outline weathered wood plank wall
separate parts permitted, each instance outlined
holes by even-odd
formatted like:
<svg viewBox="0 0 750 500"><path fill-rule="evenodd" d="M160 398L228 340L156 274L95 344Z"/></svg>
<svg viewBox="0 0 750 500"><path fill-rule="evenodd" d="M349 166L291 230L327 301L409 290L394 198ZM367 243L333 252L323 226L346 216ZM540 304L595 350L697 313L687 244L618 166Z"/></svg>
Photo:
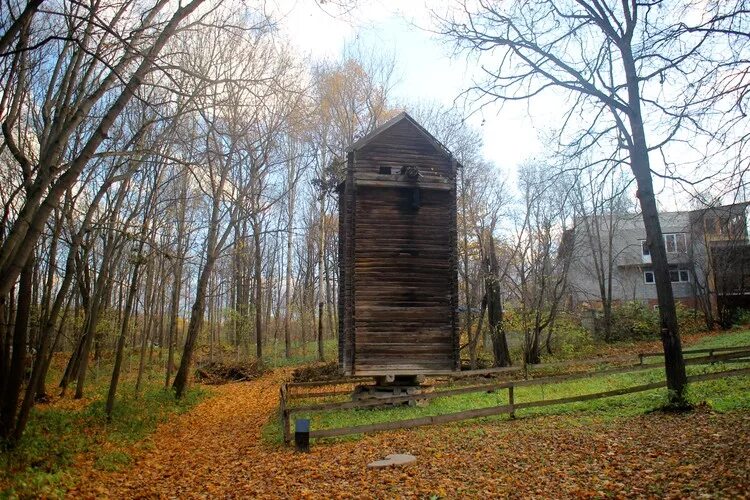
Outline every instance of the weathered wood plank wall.
<svg viewBox="0 0 750 500"><path fill-rule="evenodd" d="M436 146L410 119L404 119L381 133L359 149L350 152L345 185L340 188L340 265L341 289L340 310L344 313L340 328L340 364L345 374L366 375L444 373L458 369L456 246L456 221L455 162L445 150ZM406 167L416 167L420 173L417 179L406 174Z"/></svg>

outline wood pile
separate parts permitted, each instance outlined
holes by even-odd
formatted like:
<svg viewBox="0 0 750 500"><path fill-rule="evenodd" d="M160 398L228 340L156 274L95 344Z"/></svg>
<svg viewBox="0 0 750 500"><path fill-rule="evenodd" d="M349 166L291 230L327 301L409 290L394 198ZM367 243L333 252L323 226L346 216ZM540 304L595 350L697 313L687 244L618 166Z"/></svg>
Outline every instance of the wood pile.
<svg viewBox="0 0 750 500"><path fill-rule="evenodd" d="M265 373L265 369L262 364L255 361L233 362L209 361L200 364L196 371L196 378L203 383L210 384L221 384L229 382L244 381L248 381L258 378Z"/></svg>

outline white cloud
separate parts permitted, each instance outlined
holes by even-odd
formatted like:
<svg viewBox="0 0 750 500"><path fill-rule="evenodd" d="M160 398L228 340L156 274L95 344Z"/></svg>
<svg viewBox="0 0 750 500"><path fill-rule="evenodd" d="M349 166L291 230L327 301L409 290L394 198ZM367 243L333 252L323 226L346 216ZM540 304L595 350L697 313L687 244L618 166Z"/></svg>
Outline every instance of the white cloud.
<svg viewBox="0 0 750 500"><path fill-rule="evenodd" d="M334 2L319 3L315 0L271 0L270 10L279 21L280 31L300 53L312 60L338 57L347 43L356 42L395 54L398 81L393 94L400 103L407 103L421 100L434 101L450 107L462 91L471 85L475 64L460 57L451 58L450 49L438 38L428 31L433 21L431 11L443 9L450 3L443 0L430 2L394 0L360 0L350 11L344 11ZM536 130L525 105L511 105L500 111L491 106L472 116L468 121L482 132L485 145L484 152L487 158L496 164L510 176L518 163L531 156L538 155L541 148Z"/></svg>

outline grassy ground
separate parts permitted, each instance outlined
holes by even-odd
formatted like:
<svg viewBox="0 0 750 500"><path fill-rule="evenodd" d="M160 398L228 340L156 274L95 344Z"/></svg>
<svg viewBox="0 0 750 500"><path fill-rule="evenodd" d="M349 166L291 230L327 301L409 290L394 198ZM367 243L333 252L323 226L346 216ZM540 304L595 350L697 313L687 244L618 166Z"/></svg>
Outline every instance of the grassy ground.
<svg viewBox="0 0 750 500"><path fill-rule="evenodd" d="M107 423L104 406L110 377L111 363L93 364L85 398L78 400L57 397L49 404L38 404L32 411L26 431L17 447L11 452L0 453L0 497L60 497L76 480L76 465L81 460L91 460L96 468L111 471L129 465L131 458L125 448L136 442L141 441L172 414L185 412L211 392L207 389L199 386L189 391L183 401L175 401L173 394L163 388L163 367L156 364L146 372L140 397L136 398L134 389L138 358L134 355L125 361L112 421ZM56 393L63 362L62 358L53 366L48 379L48 391Z"/></svg>
<svg viewBox="0 0 750 500"><path fill-rule="evenodd" d="M38 405L34 410L25 435L16 450L0 454L0 497L27 496L58 497L79 481L79 471L84 467L104 472L119 471L124 473L130 470L134 455L153 447L150 437L159 423L173 420L172 415L186 412L198 402L217 393L212 389L196 385L183 401L176 402L170 392L163 389L163 363L157 361L147 370L141 397L134 397L134 380L137 369L137 355L126 356L113 422L107 423L104 414L104 401L110 377L111 359L92 364L85 399L56 398L49 404ZM410 418L503 404L508 394L501 391L495 394L478 394L436 399L426 408L398 408L310 414L314 428L336 427ZM665 403L665 391L658 390L639 394L591 402L521 411L519 417L537 414L579 412L575 420L586 420L586 416L608 418L647 412ZM553 387L516 389L516 402L612 389L662 379L662 369L657 368L645 372L573 381ZM696 402L705 401L718 411L750 407L750 376L699 383L690 387L690 399ZM317 359L317 345L308 343L306 356L296 345L297 356L285 361L282 343L266 346L266 365L270 367L289 366ZM750 344L750 331L743 330L711 335L692 343L689 347L716 347ZM656 350L659 342L600 346L596 354L609 355L640 350ZM53 367L48 380L48 390L54 393L65 360L62 356ZM272 417L263 430L266 441L278 441L278 422ZM743 364L690 367L689 373L747 366ZM326 341L325 346L326 359L335 359L335 341ZM262 392L272 399L277 396L277 384L272 389L265 387Z"/></svg>
<svg viewBox="0 0 750 500"><path fill-rule="evenodd" d="M687 414L655 412L622 418L608 418L579 413L497 422L475 420L367 435L360 440L312 445L310 453L297 453L292 446L272 446L260 440L261 425L277 420L278 386L291 370L277 370L254 381L218 386L212 396L190 411L170 419L147 439L153 445L133 455L132 465L112 473L87 467L77 469L82 481L66 495L77 498L457 498L744 498L750 490L750 411L716 413L702 406ZM407 467L372 470L366 465L391 453L411 453L418 461Z"/></svg>
<svg viewBox="0 0 750 500"><path fill-rule="evenodd" d="M146 369L140 397L136 398L134 389L138 366L138 354L130 353L124 359L114 414L111 423L107 423L104 408L111 375L112 359L91 361L84 399L71 399L76 387L72 384L66 397L58 397L58 384L68 355L57 356L48 375L47 390L53 397L50 403L36 405L32 412L25 434L15 450L8 452L0 451L0 497L59 497L77 481L77 468L81 460L92 462L94 468L105 471L114 471L130 465L132 445L142 441L138 446L149 446L144 439L154 431L159 423L167 421L171 415L185 412L212 393L208 387L195 384L182 401L175 401L172 391L164 389L164 362L156 357L160 353L157 347L152 364ZM317 343L309 342L303 347L298 342L293 345L293 357L285 358L283 341L265 345L264 364L270 368L307 364L317 360ZM215 348L214 355L216 359L235 360L236 353L231 347ZM327 339L324 344L325 359L336 359L337 341ZM209 348L203 345L197 354L200 359L208 359Z"/></svg>
<svg viewBox="0 0 750 500"><path fill-rule="evenodd" d="M477 393L433 399L427 407L404 407L333 411L295 414L295 418L309 418L313 429L337 428L407 419L502 405L508 403L507 391L502 390L492 394ZM594 393L661 381L664 377L663 368L656 365L652 370L606 376L597 376L545 386L520 387L515 390L515 403ZM663 407L667 400L666 388L645 392L584 402L522 410L517 413L517 417L545 414L556 414L578 412L593 414L607 418L640 414ZM693 383L689 386L688 399L695 404L705 403L718 412L750 407L750 375L725 379ZM723 347L739 345L750 345L750 331L742 330L709 336L692 344L689 348ZM688 375L720 371L750 366L750 362L741 363L687 366ZM277 422L270 422L263 431L267 440L276 441L280 439ZM337 399L329 397L326 401L344 400L345 396ZM298 400L295 404L302 405L310 401ZM507 416L489 418L507 420Z"/></svg>

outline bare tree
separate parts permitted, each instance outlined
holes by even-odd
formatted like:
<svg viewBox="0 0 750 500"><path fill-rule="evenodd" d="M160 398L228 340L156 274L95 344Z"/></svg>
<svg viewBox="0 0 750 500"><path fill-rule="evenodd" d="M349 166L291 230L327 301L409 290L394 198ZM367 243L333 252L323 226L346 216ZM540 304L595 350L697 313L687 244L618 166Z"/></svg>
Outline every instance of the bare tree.
<svg viewBox="0 0 750 500"><path fill-rule="evenodd" d="M703 156L696 164L691 183L682 183L690 194L699 199L708 189L720 197L728 197L734 202L748 199L748 147L750 143L747 108L750 94L750 20L747 15L748 9L746 0L711 0L703 2L686 1L684 8L685 13L673 29L683 38L692 37L706 38L703 49L697 53L697 62L692 72L690 85L681 94L684 103L680 113L689 116L700 141L707 142L701 149Z"/></svg>
<svg viewBox="0 0 750 500"><path fill-rule="evenodd" d="M696 51L703 39L686 44L669 29L671 12L652 2L631 1L611 5L595 0L572 0L568 1L536 0L501 4L481 0L475 4L462 3L459 14L443 21L443 33L462 47L490 59L482 68L487 79L474 88L482 98L501 101L530 100L550 89L556 89L568 96L569 107L564 119L561 142L576 154L598 147L623 148L627 155L627 162L635 179L654 270L661 323L661 335L665 356L665 366L671 402L684 405L685 371L666 254L658 213L649 153L664 146L681 129L682 115L674 117L656 89L652 93L649 84L672 77L682 78L681 67ZM663 119L662 134L653 134L649 144L647 122L644 118L644 109L656 119Z"/></svg>
<svg viewBox="0 0 750 500"><path fill-rule="evenodd" d="M197 47L211 47L210 51L191 55L191 59L183 64L194 64L194 73L205 76L194 81L197 88L205 80L219 82L200 101L188 144L193 182L204 199L206 208L205 239L182 358L173 385L178 398L184 395L190 373L193 353L202 327L208 285L216 263L232 243L230 237L240 221L240 215L249 219L252 232L256 350L257 359L262 360L263 330L263 237L266 212L284 197L284 191L273 190L273 172L284 164L283 158L276 155L286 121L299 99L296 70L283 48L277 47L261 25L236 32L207 30L191 42ZM239 60L233 56L238 46L246 47L246 58ZM226 82L220 78L224 75L231 75L232 79Z"/></svg>
<svg viewBox="0 0 750 500"><path fill-rule="evenodd" d="M107 136L112 126L159 60L159 54L187 18L202 4L204 0L194 0L178 6L170 15L172 4L165 0L159 0L141 16L136 11L143 5L134 1L123 2L105 15L97 10L100 4L61 4L61 10L47 12L38 27L30 15L17 35L16 50L1 62L9 68L3 72L3 97L0 101L0 113L5 144L17 162L24 181L26 197L0 248L0 297L8 293L30 255L50 215L67 189L73 185ZM54 43L48 40L47 25L53 30L64 30L62 40ZM27 91L33 83L45 99L40 102L29 102L33 92ZM34 122L38 122L34 148L31 147L29 130ZM102 108L94 122L84 124L95 107ZM44 79L36 73L47 67L55 68ZM71 149L66 147L75 134L77 148ZM117 30L130 33L122 39ZM135 19L136 25L128 26Z"/></svg>
<svg viewBox="0 0 750 500"><path fill-rule="evenodd" d="M285 357L290 358L292 354L291 345L291 328L290 324L292 315L292 282L294 231L295 211L298 194L298 184L305 172L307 166L305 161L304 144L299 135L299 123L296 119L293 127L287 135L285 143L287 168L286 175L286 190L287 194L286 211L286 230L287 236L285 258L284 285L284 335Z"/></svg>
<svg viewBox="0 0 750 500"><path fill-rule="evenodd" d="M539 364L543 335L546 330L549 337L566 292L568 271L570 259L563 257L566 251L564 237L568 217L567 208L568 203L567 187L541 163L527 162L518 174L523 204L521 218L518 225L516 250L511 257L512 269L508 275L508 282L520 306L518 313L524 336L524 361L529 364Z"/></svg>
<svg viewBox="0 0 750 500"><path fill-rule="evenodd" d="M572 238L571 257L575 256L571 265L579 268L574 270L584 280L595 279L598 294L595 298L601 303L603 336L606 341L611 339L613 295L615 284L615 264L620 250L615 246L615 238L629 209L625 196L629 183L623 177L618 169L602 171L598 169L585 169L576 178L571 190L571 199L574 208L575 216ZM575 293L582 290L570 290Z"/></svg>
<svg viewBox="0 0 750 500"><path fill-rule="evenodd" d="M497 256L495 239L489 231L486 237L486 249L484 250L485 296L482 302L487 311L490 335L495 367L511 366L511 358L503 324L503 310L502 293L500 277L500 268Z"/></svg>

